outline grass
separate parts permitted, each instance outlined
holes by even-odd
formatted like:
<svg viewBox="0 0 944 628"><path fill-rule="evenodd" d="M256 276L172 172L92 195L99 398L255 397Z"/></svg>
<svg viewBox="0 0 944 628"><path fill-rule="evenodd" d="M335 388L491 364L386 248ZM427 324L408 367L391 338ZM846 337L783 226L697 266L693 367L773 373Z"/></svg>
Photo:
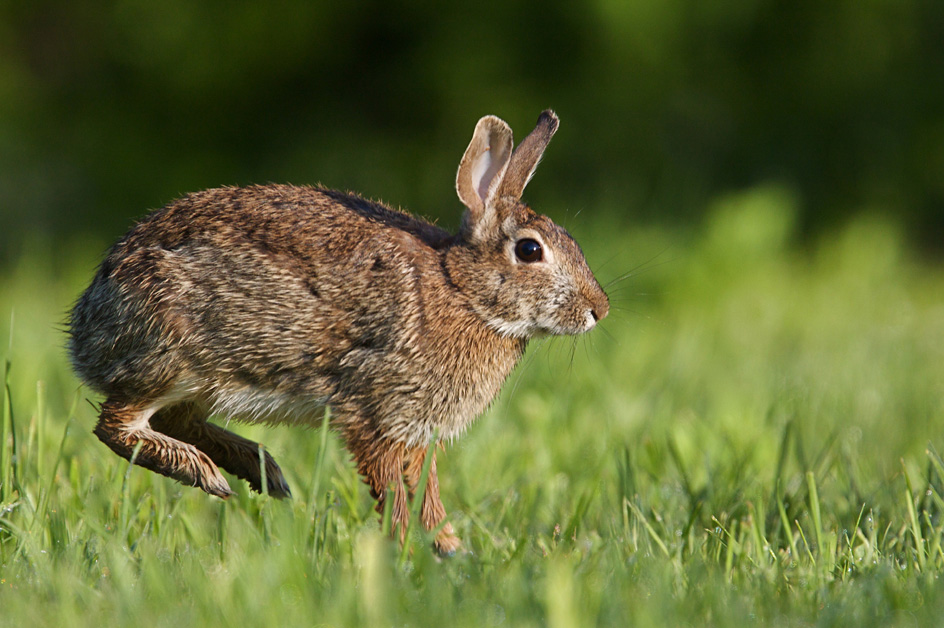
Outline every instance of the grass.
<svg viewBox="0 0 944 628"><path fill-rule="evenodd" d="M601 330L578 340L555 339L533 347L499 400L439 461L444 502L471 554L439 562L416 530L407 554L383 536L369 497L337 439L326 431L238 426L240 432L265 443L285 471L296 499L285 503L249 493L245 483L230 479L238 495L224 502L125 463L92 437L94 411L66 364L58 324L92 272L101 243L52 252L35 243L21 263L0 276L0 331L6 332L2 423L0 431L0 625L96 625L529 626L573 627L614 625L903 626L936 625L944 611L944 289L944 269L917 263L891 222L866 217L802 247L794 242L793 199L777 188L761 188L720 200L706 223L687 234L585 221L571 225L605 281L644 261L630 277L610 287L615 309Z"/></svg>

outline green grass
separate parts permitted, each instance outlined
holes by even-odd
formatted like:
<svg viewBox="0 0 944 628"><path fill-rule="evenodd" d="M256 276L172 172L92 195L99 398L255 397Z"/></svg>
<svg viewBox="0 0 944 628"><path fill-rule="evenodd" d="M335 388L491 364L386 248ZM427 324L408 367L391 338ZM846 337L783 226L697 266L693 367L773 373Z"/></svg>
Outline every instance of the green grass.
<svg viewBox="0 0 944 628"><path fill-rule="evenodd" d="M793 199L771 187L720 200L709 221L687 235L582 219L569 221L604 281L642 263L632 276L610 288L615 309L601 330L578 340L556 339L534 346L494 407L439 459L444 502L472 554L438 562L417 532L406 555L383 536L369 497L336 438L321 431L237 426L238 431L265 443L283 466L296 498L286 503L251 494L244 483L230 479L239 495L224 502L135 467L113 455L91 435L95 412L66 364L59 326L70 303L89 279L103 242L54 253L35 242L21 263L0 276L0 354L6 358L0 443L0 625L97 626L101 625L524 626L894 626L937 625L944 609L944 301L944 269L918 264L891 223L866 217L802 247L794 244Z"/></svg>

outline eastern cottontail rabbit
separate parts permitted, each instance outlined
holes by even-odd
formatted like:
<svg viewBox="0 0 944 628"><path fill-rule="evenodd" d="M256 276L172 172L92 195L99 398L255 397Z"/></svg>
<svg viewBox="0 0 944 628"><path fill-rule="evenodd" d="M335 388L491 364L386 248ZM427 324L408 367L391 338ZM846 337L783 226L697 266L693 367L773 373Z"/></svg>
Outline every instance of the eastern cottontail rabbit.
<svg viewBox="0 0 944 628"><path fill-rule="evenodd" d="M232 493L218 466L249 482L255 491L263 490L259 445L206 421L211 413L251 422L319 424L325 405L332 409L332 427L342 435L381 512L387 488L393 488L392 518L402 537L408 517L407 494L415 491L431 437L453 440L491 403L533 335L585 333L608 313L608 299L588 267L580 248L566 231L519 200L559 122L554 112L544 111L532 133L515 150L509 125L492 115L480 119L458 169L456 188L466 210L457 236L423 220L351 194L321 188L280 185L214 189L184 196L145 218L111 249L91 284L71 311L70 349L73 366L88 385L106 396L94 434L118 454L129 459L140 444L134 463L223 498ZM425 528L436 529L445 517L433 459L420 512ZM275 460L265 453L265 477L269 495L288 496L290 491ZM447 522L436 536L435 547L446 554L461 545Z"/></svg>

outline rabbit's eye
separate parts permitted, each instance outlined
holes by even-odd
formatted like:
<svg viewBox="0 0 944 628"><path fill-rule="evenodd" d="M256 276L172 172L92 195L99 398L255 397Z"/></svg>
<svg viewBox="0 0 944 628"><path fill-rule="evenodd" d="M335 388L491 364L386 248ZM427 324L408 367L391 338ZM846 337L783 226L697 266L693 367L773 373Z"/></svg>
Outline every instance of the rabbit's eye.
<svg viewBox="0 0 944 628"><path fill-rule="evenodd" d="M541 261L543 256L543 252L540 243L533 239L526 238L518 241L515 246L515 253L518 259L527 263L531 263Z"/></svg>

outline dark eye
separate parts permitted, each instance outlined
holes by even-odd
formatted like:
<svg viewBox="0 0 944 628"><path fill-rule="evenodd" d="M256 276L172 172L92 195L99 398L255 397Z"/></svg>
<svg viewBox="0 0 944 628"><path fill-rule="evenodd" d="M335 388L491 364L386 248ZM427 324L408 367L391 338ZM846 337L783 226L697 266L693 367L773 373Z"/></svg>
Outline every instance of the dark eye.
<svg viewBox="0 0 944 628"><path fill-rule="evenodd" d="M518 259L527 263L531 263L541 261L543 257L543 252L540 243L533 239L526 238L518 241L515 246L515 253Z"/></svg>

